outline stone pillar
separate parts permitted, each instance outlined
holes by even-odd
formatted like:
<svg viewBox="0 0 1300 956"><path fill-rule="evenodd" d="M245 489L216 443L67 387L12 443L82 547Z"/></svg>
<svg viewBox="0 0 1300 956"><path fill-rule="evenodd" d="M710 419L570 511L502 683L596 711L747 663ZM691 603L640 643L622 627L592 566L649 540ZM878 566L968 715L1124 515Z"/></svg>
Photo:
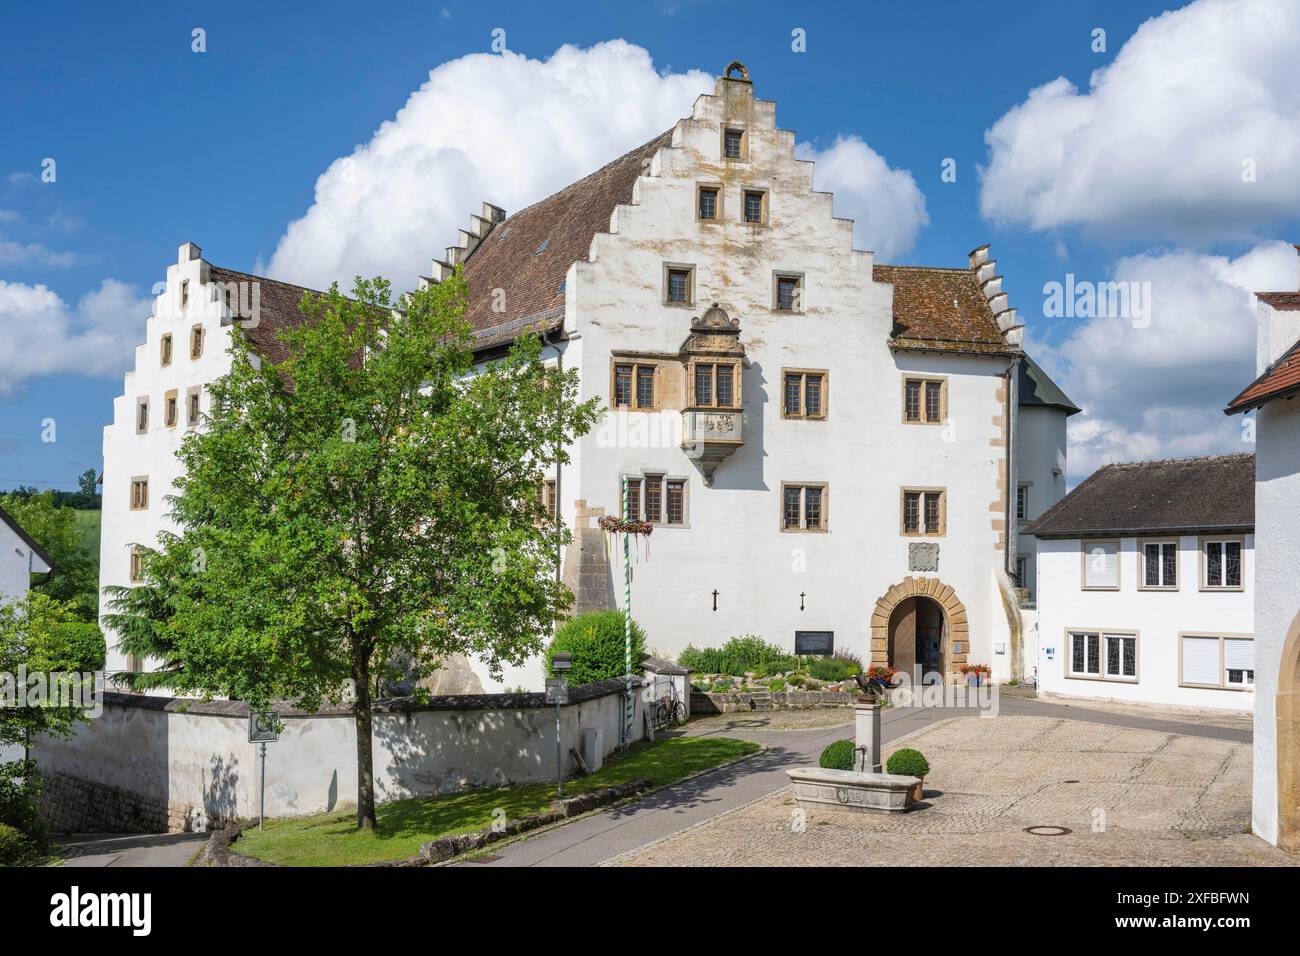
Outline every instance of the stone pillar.
<svg viewBox="0 0 1300 956"><path fill-rule="evenodd" d="M855 707L855 741L856 769L861 772L882 773L881 756L881 709L879 704L859 700Z"/></svg>

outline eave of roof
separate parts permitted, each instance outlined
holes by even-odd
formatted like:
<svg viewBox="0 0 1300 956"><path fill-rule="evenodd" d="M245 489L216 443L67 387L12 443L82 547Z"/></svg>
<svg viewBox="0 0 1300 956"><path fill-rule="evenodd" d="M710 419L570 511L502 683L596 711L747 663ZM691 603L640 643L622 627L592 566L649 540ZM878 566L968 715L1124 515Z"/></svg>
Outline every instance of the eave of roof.
<svg viewBox="0 0 1300 956"><path fill-rule="evenodd" d="M1300 393L1300 341L1297 342L1231 401L1224 410L1227 415L1247 412L1277 399L1291 398Z"/></svg>
<svg viewBox="0 0 1300 956"><path fill-rule="evenodd" d="M1020 368L1019 395L1019 404L1023 406L1046 407L1058 408L1065 411L1068 417L1081 411L1056 384L1047 374L1028 354L1023 354Z"/></svg>
<svg viewBox="0 0 1300 956"><path fill-rule="evenodd" d="M10 527L15 533L52 571L56 569L56 565L53 560L30 536L13 517L0 506L0 520Z"/></svg>

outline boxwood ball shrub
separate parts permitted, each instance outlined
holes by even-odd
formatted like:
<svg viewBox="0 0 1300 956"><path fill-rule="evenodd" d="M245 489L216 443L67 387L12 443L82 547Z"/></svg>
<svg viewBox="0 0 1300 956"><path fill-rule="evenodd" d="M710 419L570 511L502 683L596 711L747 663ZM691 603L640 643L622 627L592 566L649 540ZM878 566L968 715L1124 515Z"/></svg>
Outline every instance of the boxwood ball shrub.
<svg viewBox="0 0 1300 956"><path fill-rule="evenodd" d="M624 614L614 609L577 615L562 624L546 651L547 676L556 677L551 663L556 653L569 653L572 657L572 669L566 674L570 687L626 676ZM633 619L631 635L633 674L641 674L641 662L646 654L646 637L640 626Z"/></svg>
<svg viewBox="0 0 1300 956"><path fill-rule="evenodd" d="M916 749L904 748L897 751L889 757L886 766L886 771L891 774L910 776L924 778L931 770L925 757Z"/></svg>
<svg viewBox="0 0 1300 956"><path fill-rule="evenodd" d="M854 760L855 742L850 739L841 739L830 744L823 750L819 762L819 766L824 769L852 770L854 766Z"/></svg>

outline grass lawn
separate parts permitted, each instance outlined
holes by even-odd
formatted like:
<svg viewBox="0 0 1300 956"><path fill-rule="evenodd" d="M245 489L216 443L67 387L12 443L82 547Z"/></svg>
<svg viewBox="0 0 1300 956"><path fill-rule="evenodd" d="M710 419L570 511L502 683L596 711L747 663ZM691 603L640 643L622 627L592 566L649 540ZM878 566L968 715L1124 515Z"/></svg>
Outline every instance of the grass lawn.
<svg viewBox="0 0 1300 956"><path fill-rule="evenodd" d="M399 860L414 855L421 845L438 837L475 831L492 822L494 809L502 808L509 820L546 810L555 796L554 785L532 784L428 797L409 798L379 805L377 815L379 830L366 834L355 827L355 811L268 821L266 830L247 829L233 846L240 853L287 866L334 866ZM727 738L678 737L634 745L625 752L611 757L597 774L565 781L565 796L645 777L658 787L758 750L758 743Z"/></svg>

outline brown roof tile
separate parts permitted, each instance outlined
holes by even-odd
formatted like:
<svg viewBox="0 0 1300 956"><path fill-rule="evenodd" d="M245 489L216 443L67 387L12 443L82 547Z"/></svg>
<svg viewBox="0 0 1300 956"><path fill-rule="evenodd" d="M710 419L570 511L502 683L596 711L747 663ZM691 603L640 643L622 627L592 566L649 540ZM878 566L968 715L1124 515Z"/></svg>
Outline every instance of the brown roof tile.
<svg viewBox="0 0 1300 956"><path fill-rule="evenodd" d="M257 283L259 295L259 308L256 326L246 319L240 322L247 332L252 347L270 362L279 362L288 358L288 351L278 336L277 330L299 326L307 320L298 307L304 293L322 294L316 290L215 266L209 266L209 281L213 283Z"/></svg>
<svg viewBox="0 0 1300 956"><path fill-rule="evenodd" d="M893 284L893 313L894 329L891 345L897 348L1005 355L1018 351L1006 342L973 271L960 269L889 265L876 265L873 269L873 279Z"/></svg>
<svg viewBox="0 0 1300 956"><path fill-rule="evenodd" d="M1254 528L1254 491L1255 459L1253 453L1221 456L1104 465L1026 528L1028 533L1047 538L1058 538L1213 530L1248 530Z"/></svg>
<svg viewBox="0 0 1300 956"><path fill-rule="evenodd" d="M1300 342L1297 342L1277 361L1228 404L1225 413L1229 415L1254 409L1274 399L1294 394L1300 391Z"/></svg>
<svg viewBox="0 0 1300 956"><path fill-rule="evenodd" d="M471 296L466 318L479 335L478 348L511 340L523 325L539 319L553 328L557 316L562 316L565 277L572 263L587 259L594 235L608 231L614 207L631 202L634 183L659 149L672 143L670 130L549 197L510 216L496 226L468 257L463 270ZM492 311L495 302L504 302L503 311Z"/></svg>

